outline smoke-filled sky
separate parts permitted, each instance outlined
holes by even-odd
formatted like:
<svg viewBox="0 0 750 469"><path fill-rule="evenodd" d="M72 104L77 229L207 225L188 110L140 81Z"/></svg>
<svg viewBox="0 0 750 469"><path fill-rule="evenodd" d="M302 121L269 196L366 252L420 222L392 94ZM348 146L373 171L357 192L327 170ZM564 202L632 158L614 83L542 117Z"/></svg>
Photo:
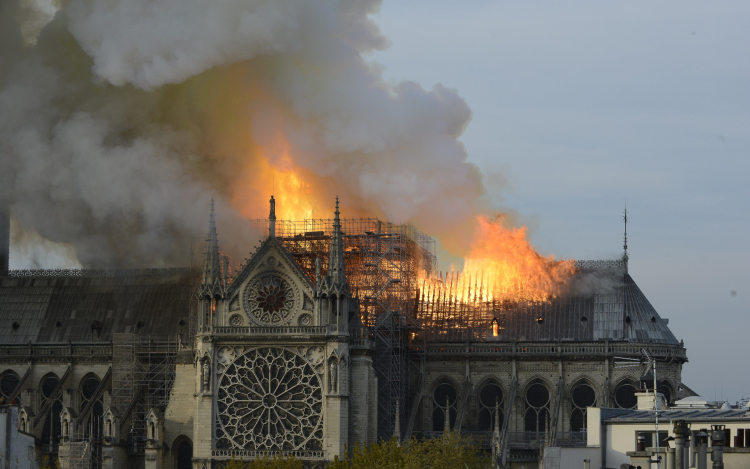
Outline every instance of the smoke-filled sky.
<svg viewBox="0 0 750 469"><path fill-rule="evenodd" d="M14 217L12 267L184 265L193 244L204 237L209 199L217 198L220 242L229 253L242 256L257 240L241 218L266 216L268 193L276 190L279 218L326 217L334 195L341 195L346 216L373 215L399 222L412 221L460 256L477 213L517 212L509 221L527 223L539 251L567 258L609 258L621 256L623 204L628 201L631 274L678 337L684 338L690 359L684 370L685 381L706 398L750 395L750 376L741 365L750 294L748 155L750 140L748 43L750 8L742 1L649 3L476 1L274 0L207 2L200 0L67 0L59 11L49 0L2 0L0 8L0 201L10 204Z"/></svg>
<svg viewBox="0 0 750 469"><path fill-rule="evenodd" d="M684 382L705 397L735 400L750 395L750 373L745 366L750 313L750 62L747 58L750 44L750 5L747 1L573 2L472 1L386 1L376 21L393 46L373 57L386 66L386 79L412 79L427 87L439 82L457 89L474 114L462 138L470 160L484 171L488 193L525 216L532 226L532 241L542 252L575 259L620 257L622 250L622 212L626 199L629 215L628 236L631 274L662 317L669 318L672 331L685 342L690 362L684 366Z"/></svg>

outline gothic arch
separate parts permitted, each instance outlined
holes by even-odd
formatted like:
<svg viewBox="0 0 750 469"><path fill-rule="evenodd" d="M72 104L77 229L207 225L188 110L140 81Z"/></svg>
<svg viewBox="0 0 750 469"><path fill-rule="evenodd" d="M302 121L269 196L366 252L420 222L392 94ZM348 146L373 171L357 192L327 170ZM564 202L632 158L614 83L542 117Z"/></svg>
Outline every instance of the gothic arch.
<svg viewBox="0 0 750 469"><path fill-rule="evenodd" d="M63 410L61 396L57 394L49 411L44 419L44 428L43 426L41 441L43 445L50 444L55 445L59 443L61 435L61 421L60 417ZM52 397L52 393L59 383L60 380L56 373L51 372L44 375L39 382L39 390L42 404Z"/></svg>
<svg viewBox="0 0 750 469"><path fill-rule="evenodd" d="M3 372L0 376L0 396L6 400L8 400L20 381L20 377L14 370L8 369Z"/></svg>
<svg viewBox="0 0 750 469"><path fill-rule="evenodd" d="M518 382L518 389L523 391L522 392L524 396L529 387L536 383L541 383L551 392L549 393L555 394L554 391L556 390L557 384L549 381L544 375L537 373L526 379L524 383Z"/></svg>
<svg viewBox="0 0 750 469"><path fill-rule="evenodd" d="M174 440L171 446L171 458L172 460L171 469L192 469L193 444L190 438L185 435L179 435Z"/></svg>
<svg viewBox="0 0 750 469"><path fill-rule="evenodd" d="M637 382L633 377L626 376L619 380L612 389L612 402L614 403L614 407L621 408L635 408L637 404L637 399L635 395L638 388Z"/></svg>
<svg viewBox="0 0 750 469"><path fill-rule="evenodd" d="M570 431L576 432L585 430L587 426L587 407L595 407L601 402L601 394L591 378L584 376L578 379L569 387L570 411Z"/></svg>
<svg viewBox="0 0 750 469"><path fill-rule="evenodd" d="M446 400L448 407L448 419L449 427L453 428L457 413L458 392L459 388L453 380L448 375L443 375L435 380L430 388L431 404L432 430L438 432L444 431L446 420Z"/></svg>
<svg viewBox="0 0 750 469"><path fill-rule="evenodd" d="M96 390L101 383L101 378L95 373L89 372L80 380L78 388L78 410L79 416L93 398ZM100 436L102 432L102 418L104 411L103 404L103 400L100 395L92 405L91 409L84 423L79 421L79 426L83 428L85 434L92 432Z"/></svg>
<svg viewBox="0 0 750 469"><path fill-rule="evenodd" d="M487 377L481 381L477 387L476 404L477 419L476 420L477 430L482 431L488 431L494 429L495 411L495 407L496 401L499 405L498 413L499 425L502 427L504 420L504 413L507 396L505 388L499 380L493 377Z"/></svg>
<svg viewBox="0 0 750 469"><path fill-rule="evenodd" d="M663 380L658 380L658 392L663 394L668 405L674 402L675 393L674 391L675 387L668 378Z"/></svg>
<svg viewBox="0 0 750 469"><path fill-rule="evenodd" d="M542 378L532 378L526 384L522 395L525 403L524 418L524 431L531 432L544 432L550 419L550 410L552 406L553 387Z"/></svg>

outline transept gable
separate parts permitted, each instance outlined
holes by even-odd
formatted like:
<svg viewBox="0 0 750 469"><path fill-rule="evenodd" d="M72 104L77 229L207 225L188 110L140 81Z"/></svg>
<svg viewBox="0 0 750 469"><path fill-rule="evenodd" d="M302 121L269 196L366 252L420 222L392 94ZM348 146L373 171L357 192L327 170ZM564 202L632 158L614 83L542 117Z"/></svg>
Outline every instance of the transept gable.
<svg viewBox="0 0 750 469"><path fill-rule="evenodd" d="M312 319L314 288L310 281L299 268L290 254L274 237L269 237L260 247L230 286L227 293L229 301L230 324L235 325L246 322L239 319L239 311L243 312L250 324L261 326L283 326L312 325Z"/></svg>
<svg viewBox="0 0 750 469"><path fill-rule="evenodd" d="M314 288L312 283L297 265L293 258L285 248L273 237L269 237L261 245L256 252L233 281L227 292L227 297L230 298L234 297L246 282L248 278L263 269L274 269L285 272L296 277L308 289L311 295ZM271 256L273 259L270 266L268 261Z"/></svg>

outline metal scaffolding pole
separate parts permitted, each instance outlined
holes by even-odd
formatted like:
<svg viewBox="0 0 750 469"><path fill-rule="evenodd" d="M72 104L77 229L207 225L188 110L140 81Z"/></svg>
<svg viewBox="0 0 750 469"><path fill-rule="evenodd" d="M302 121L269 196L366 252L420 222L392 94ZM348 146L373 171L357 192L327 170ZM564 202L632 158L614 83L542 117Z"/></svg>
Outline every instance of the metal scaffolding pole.
<svg viewBox="0 0 750 469"><path fill-rule="evenodd" d="M378 410L378 438L389 438L394 432L396 408L400 413L400 423L405 427L410 411L410 366L421 366L423 347L411 347L412 340L421 327L414 315L419 279L433 277L436 266L435 241L409 225L397 225L370 218L342 220L342 225L347 281L359 300L361 319L373 336L377 350L374 365L379 387ZM276 220L276 238L292 255L303 272L314 282L316 260L320 258L322 270L327 271L328 254L334 219L314 219L298 222ZM268 233L268 220L253 220L252 224L259 233Z"/></svg>

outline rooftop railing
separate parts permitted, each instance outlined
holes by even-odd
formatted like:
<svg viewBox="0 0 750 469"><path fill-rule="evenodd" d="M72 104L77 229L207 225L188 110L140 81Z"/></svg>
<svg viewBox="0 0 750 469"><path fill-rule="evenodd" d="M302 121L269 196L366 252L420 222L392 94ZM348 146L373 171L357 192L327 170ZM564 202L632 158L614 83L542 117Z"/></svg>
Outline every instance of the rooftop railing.
<svg viewBox="0 0 750 469"><path fill-rule="evenodd" d="M560 342L556 344L527 342L485 343L471 342L467 344L445 343L430 343L426 345L426 354L443 355L513 357L554 356L570 358L582 356L610 356L641 357L643 347L647 348L652 355L662 358L670 358L687 359L684 347L673 345L658 345L648 344L603 342L573 343Z"/></svg>

